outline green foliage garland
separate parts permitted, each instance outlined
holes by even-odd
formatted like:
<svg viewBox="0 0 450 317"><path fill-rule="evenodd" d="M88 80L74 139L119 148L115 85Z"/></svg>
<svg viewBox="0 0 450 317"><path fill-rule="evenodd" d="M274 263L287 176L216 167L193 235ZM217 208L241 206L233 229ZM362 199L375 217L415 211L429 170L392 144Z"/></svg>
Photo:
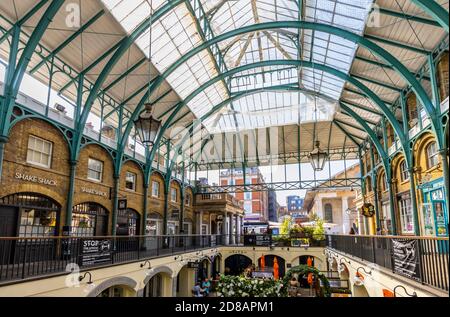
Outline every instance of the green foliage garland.
<svg viewBox="0 0 450 317"><path fill-rule="evenodd" d="M314 276L315 281L321 280L323 285L321 293L319 296L324 297L331 297L331 290L329 282L326 276L322 273L316 268L305 265L299 265L294 267L293 267L288 271L283 279L283 285L286 293L290 281L292 277L292 275L296 273L300 276L301 275L307 275L311 272Z"/></svg>

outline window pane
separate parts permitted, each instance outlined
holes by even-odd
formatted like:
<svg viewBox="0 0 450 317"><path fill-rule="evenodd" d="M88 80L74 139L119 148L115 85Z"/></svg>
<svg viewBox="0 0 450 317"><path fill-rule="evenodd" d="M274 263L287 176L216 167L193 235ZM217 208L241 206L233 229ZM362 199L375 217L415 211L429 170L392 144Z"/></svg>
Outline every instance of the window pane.
<svg viewBox="0 0 450 317"><path fill-rule="evenodd" d="M33 164L46 167L50 167L51 163L51 156L52 146L51 142L38 138L34 136L29 136L27 156L27 162Z"/></svg>

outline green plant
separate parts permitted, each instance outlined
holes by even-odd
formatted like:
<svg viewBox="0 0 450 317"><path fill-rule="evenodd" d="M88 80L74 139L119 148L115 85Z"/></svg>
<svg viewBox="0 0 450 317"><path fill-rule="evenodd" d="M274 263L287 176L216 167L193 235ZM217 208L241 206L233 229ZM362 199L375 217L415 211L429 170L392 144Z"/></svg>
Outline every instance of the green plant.
<svg viewBox="0 0 450 317"><path fill-rule="evenodd" d="M307 226L303 226L302 229L302 231L305 237L309 238L313 237L314 231L314 227Z"/></svg>
<svg viewBox="0 0 450 317"><path fill-rule="evenodd" d="M325 240L325 233L323 225L323 220L319 218L316 221L316 223L313 232L313 239L320 241Z"/></svg>
<svg viewBox="0 0 450 317"><path fill-rule="evenodd" d="M283 294L287 294L287 290L288 286L293 274L303 275L307 275L312 272L316 285L316 289L318 290L317 295L320 297L331 297L331 291L330 284L326 276L317 269L317 268L305 265L299 265L294 267L293 267L288 271L283 279ZM320 288L321 283L322 286Z"/></svg>
<svg viewBox="0 0 450 317"><path fill-rule="evenodd" d="M288 294L284 290L282 281L280 280L276 281L272 279L265 279L247 278L243 276L231 276L221 275L216 288L217 294L220 297L284 297Z"/></svg>
<svg viewBox="0 0 450 317"><path fill-rule="evenodd" d="M280 228L280 234L283 235L288 235L290 230L291 224L291 219L290 217L286 217L283 221L283 222Z"/></svg>

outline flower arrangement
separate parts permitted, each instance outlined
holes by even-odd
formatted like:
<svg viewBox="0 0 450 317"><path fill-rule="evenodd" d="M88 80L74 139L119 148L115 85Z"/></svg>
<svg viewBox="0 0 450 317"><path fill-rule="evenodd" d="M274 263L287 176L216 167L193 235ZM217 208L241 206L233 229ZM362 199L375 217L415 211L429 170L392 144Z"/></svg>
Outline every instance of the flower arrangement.
<svg viewBox="0 0 450 317"><path fill-rule="evenodd" d="M285 289L282 282L271 279L265 279L247 278L243 276L231 276L221 275L216 289L217 293L217 296L222 297L285 297L286 295Z"/></svg>

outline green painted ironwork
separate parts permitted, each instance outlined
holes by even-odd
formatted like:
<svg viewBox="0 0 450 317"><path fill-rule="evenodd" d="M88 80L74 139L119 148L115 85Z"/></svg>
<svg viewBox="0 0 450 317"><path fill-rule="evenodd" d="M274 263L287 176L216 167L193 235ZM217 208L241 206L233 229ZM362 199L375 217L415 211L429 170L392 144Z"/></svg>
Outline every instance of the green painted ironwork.
<svg viewBox="0 0 450 317"><path fill-rule="evenodd" d="M377 9L372 9L376 12L378 12L382 14L404 19L415 22L433 26L441 27L440 23L434 20L422 17L415 15L405 14L407 13L392 10L385 8L379 8Z"/></svg>
<svg viewBox="0 0 450 317"><path fill-rule="evenodd" d="M148 97L160 84L163 80L179 66L190 58L209 46L234 36L260 30L283 27L288 28L300 28L317 30L337 35L366 47L381 59L393 66L411 86L420 100L423 101L425 108L432 118L434 117L434 109L424 89L411 73L407 69L407 68L385 50L367 39L348 31L322 24L299 21L289 21L287 22L273 22L257 24L245 27L222 34L200 45L189 52L173 64L160 76L156 79L149 92L142 98L133 114L132 119L137 117L138 113L142 110L142 106L144 102ZM390 118L391 124L396 127L394 129L405 143L405 139L397 121ZM125 135L131 130L131 126L127 125ZM380 104L380 99L373 94ZM382 101L380 107L385 107ZM263 63L269 63L272 61L267 61ZM266 66L266 64L262 64L261 67ZM307 63L297 61L297 63ZM433 125L436 123L432 119ZM221 74L219 77L225 75Z"/></svg>
<svg viewBox="0 0 450 317"><path fill-rule="evenodd" d="M448 34L449 32L449 14L446 10L433 0L411 0L411 1L422 9L441 25Z"/></svg>
<svg viewBox="0 0 450 317"><path fill-rule="evenodd" d="M105 11L101 10L89 20L75 32L65 40L56 48L48 55L42 60L34 67L32 69L30 72L32 74L34 73L51 58L56 55L86 30L100 18L104 15Z"/></svg>
<svg viewBox="0 0 450 317"><path fill-rule="evenodd" d="M15 26L13 32L13 45L11 48L9 63L10 72L9 69L6 79L4 93L4 99L3 97L0 112L0 143L4 143L7 142L9 133L11 116L15 102L23 77L31 59L31 57L50 23L64 2L64 0L53 0L44 13L35 28L16 65L19 47L18 47L20 32L20 27ZM0 181L1 179L3 161L4 145L2 145L0 149Z"/></svg>

